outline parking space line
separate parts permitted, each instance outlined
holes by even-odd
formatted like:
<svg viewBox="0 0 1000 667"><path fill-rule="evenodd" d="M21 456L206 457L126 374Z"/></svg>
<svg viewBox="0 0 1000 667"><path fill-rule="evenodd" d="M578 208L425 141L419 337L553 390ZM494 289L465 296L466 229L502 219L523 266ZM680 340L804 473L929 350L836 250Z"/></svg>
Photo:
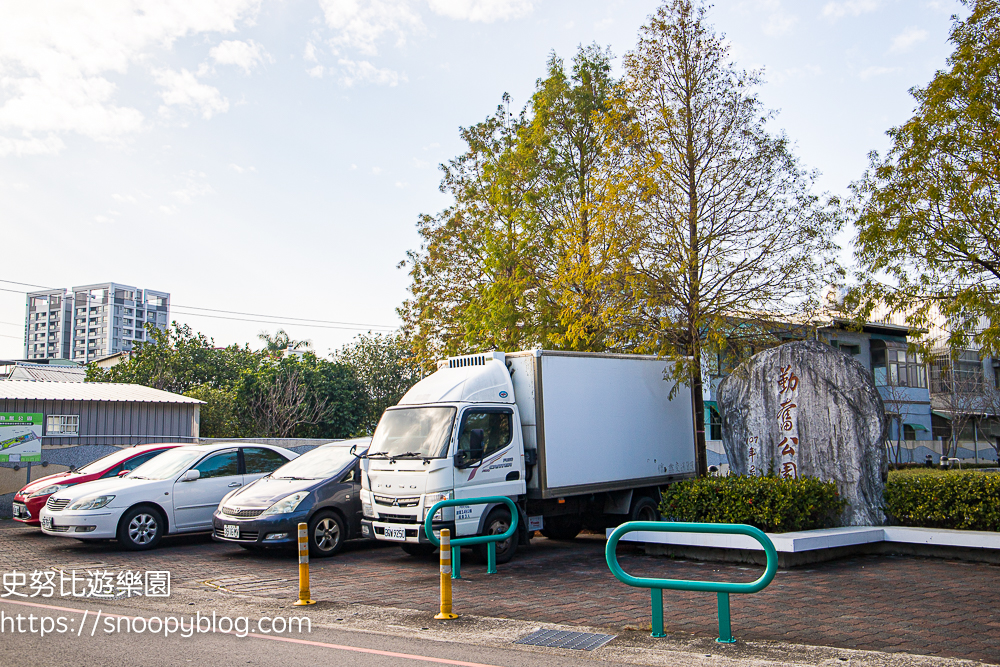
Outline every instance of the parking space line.
<svg viewBox="0 0 1000 667"><path fill-rule="evenodd" d="M246 633L248 637L326 648L330 649L375 655L463 667L499 667L493 665L410 654L314 641L251 633ZM50 610L86 615L93 613L89 610L8 599L0 599L0 603L4 603ZM96 613L109 617L133 619L144 617L113 614L100 611ZM219 634L233 634L219 631Z"/></svg>

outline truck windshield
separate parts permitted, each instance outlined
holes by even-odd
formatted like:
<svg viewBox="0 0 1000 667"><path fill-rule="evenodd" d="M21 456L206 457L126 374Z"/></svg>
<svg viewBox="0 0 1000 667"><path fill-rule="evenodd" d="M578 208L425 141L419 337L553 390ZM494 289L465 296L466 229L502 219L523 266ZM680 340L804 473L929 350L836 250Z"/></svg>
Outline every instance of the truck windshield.
<svg viewBox="0 0 1000 667"><path fill-rule="evenodd" d="M386 410L376 428L368 454L384 453L389 456L412 453L431 458L440 458L446 456L456 409L452 407L423 407Z"/></svg>

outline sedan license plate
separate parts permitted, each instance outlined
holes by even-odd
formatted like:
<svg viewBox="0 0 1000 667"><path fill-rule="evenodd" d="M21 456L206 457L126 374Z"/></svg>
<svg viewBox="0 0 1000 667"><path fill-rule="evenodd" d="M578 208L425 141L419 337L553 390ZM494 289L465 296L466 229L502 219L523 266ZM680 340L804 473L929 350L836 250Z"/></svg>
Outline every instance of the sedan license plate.
<svg viewBox="0 0 1000 667"><path fill-rule="evenodd" d="M240 527L237 525L224 525L224 537L234 539L240 539Z"/></svg>
<svg viewBox="0 0 1000 667"><path fill-rule="evenodd" d="M406 537L405 532L405 528L399 527L387 527L384 528L384 535L385 539L392 540L405 541Z"/></svg>
<svg viewBox="0 0 1000 667"><path fill-rule="evenodd" d="M52 530L53 528L53 524L52 517L46 516L41 518L41 525L43 529Z"/></svg>
<svg viewBox="0 0 1000 667"><path fill-rule="evenodd" d="M13 514L14 518L29 518L29 513L25 505L18 503L13 503Z"/></svg>

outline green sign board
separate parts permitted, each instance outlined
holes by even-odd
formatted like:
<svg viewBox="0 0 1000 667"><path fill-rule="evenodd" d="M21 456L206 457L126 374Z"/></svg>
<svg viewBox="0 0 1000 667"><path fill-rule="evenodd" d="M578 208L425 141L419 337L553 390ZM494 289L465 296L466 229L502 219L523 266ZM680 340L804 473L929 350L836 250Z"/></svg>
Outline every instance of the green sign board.
<svg viewBox="0 0 1000 667"><path fill-rule="evenodd" d="M42 413L0 413L0 463L29 462L41 462L41 452L43 417Z"/></svg>

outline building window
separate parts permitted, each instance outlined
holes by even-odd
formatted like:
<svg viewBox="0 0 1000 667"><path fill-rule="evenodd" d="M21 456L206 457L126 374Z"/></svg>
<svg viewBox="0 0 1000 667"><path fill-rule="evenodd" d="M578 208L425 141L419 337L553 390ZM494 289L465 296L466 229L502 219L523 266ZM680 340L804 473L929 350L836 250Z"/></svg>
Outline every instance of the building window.
<svg viewBox="0 0 1000 667"><path fill-rule="evenodd" d="M974 350L964 350L959 353L956 359L948 355L943 355L934 359L931 365L931 393L970 392L975 392L983 389L985 379L981 362L978 352Z"/></svg>
<svg viewBox="0 0 1000 667"><path fill-rule="evenodd" d="M46 430L46 434L51 435L79 435L79 415L50 415L47 417Z"/></svg>
<svg viewBox="0 0 1000 667"><path fill-rule="evenodd" d="M872 370L876 385L887 385L920 388L927 388L926 368L920 355L915 354L902 347L877 347L873 344L882 341L873 341L872 358Z"/></svg>
<svg viewBox="0 0 1000 667"><path fill-rule="evenodd" d="M710 413L710 440L722 440L722 423L721 416L717 409L709 405Z"/></svg>

